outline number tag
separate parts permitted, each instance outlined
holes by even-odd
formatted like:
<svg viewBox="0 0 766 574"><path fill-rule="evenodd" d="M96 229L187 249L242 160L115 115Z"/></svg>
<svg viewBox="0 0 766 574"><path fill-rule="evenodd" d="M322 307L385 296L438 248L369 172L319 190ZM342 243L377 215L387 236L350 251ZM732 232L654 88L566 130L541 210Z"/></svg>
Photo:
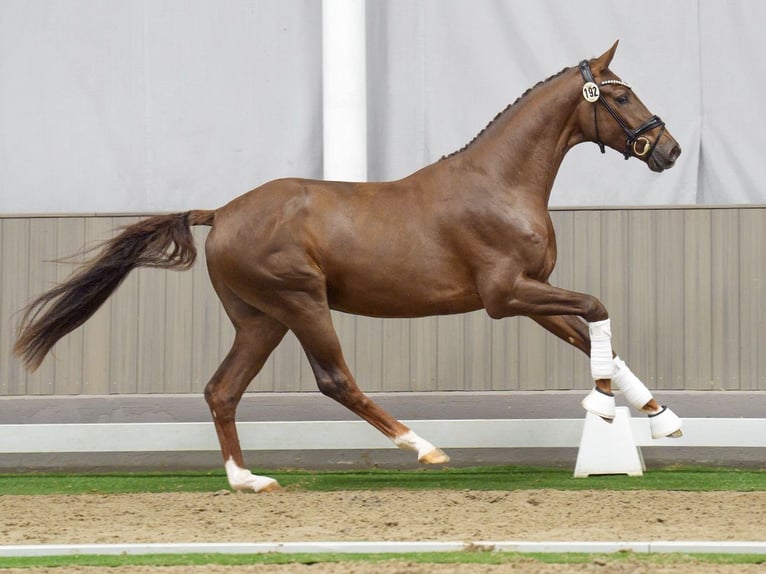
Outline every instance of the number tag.
<svg viewBox="0 0 766 574"><path fill-rule="evenodd" d="M600 96L600 91L598 86L593 82L588 82L584 84L582 91L585 100L591 103L597 102Z"/></svg>

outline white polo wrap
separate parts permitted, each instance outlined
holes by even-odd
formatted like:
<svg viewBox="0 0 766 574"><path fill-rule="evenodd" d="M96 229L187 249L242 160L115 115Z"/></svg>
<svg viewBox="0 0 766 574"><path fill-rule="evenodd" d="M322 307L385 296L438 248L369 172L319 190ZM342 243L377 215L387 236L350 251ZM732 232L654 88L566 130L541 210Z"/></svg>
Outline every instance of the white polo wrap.
<svg viewBox="0 0 766 574"><path fill-rule="evenodd" d="M613 361L613 355L611 343L611 328L610 319L606 319L601 321L588 323L591 344L590 355L591 372L594 380L605 379L611 379L615 371L615 365Z"/></svg>
<svg viewBox="0 0 766 574"><path fill-rule="evenodd" d="M621 390L628 404L639 410L653 398L652 394L646 386L642 382L618 356L614 358L615 373L612 378L612 382L617 389Z"/></svg>

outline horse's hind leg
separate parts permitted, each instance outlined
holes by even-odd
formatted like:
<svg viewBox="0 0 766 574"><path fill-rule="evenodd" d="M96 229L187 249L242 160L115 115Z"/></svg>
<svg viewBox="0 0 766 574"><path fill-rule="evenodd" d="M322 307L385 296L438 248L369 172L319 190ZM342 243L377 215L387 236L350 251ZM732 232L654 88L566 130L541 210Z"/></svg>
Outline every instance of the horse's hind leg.
<svg viewBox="0 0 766 574"><path fill-rule="evenodd" d="M226 308L235 324L236 334L232 348L205 388L205 397L211 411L220 445L230 486L236 490L269 491L280 487L276 481L268 477L254 475L245 468L235 422L236 408L246 388L261 369L270 354L279 343L288 329L277 321L241 303L237 315L232 316L231 304Z"/></svg>
<svg viewBox="0 0 766 574"><path fill-rule="evenodd" d="M344 359L338 338L332 323L329 308L312 300L306 304L296 305L290 316L290 328L296 335L303 347L315 376L320 391L327 396L331 397L368 422L394 442L399 448L416 452L421 463L434 464L446 463L450 459L443 451L420 437L406 426L394 418L362 392L357 385Z"/></svg>
<svg viewBox="0 0 766 574"><path fill-rule="evenodd" d="M597 403L603 399L594 392L611 395L611 383L621 390L627 402L635 408L648 414L653 438L660 438L668 436L676 437L681 436L681 421L669 408L659 405L643 382L633 373L622 359L615 354L613 358L615 371L611 380L596 380L598 391L594 390L583 402L583 406L589 410L589 399ZM591 345L589 329L585 322L574 316L532 316L531 318L550 332L589 355Z"/></svg>

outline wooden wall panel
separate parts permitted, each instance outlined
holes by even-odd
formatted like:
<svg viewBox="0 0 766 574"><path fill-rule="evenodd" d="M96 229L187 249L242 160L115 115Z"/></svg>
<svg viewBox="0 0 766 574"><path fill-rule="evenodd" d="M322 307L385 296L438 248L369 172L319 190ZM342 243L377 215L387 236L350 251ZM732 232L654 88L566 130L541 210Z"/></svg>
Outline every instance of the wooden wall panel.
<svg viewBox="0 0 766 574"><path fill-rule="evenodd" d="M665 389L766 389L766 309L766 207L553 210L552 214L558 242L558 263L550 282L562 288L588 292L604 301L612 318L615 348L650 387ZM136 216L0 216L0 395L47 394L200 393L233 342L233 330L208 281L203 247L208 228L194 228L200 259L188 273L143 268L131 274L117 292L87 324L63 339L36 373L28 375L10 353L20 308L50 285L67 277L75 267L51 262L80 252L83 246L111 237L115 229L138 220ZM591 385L587 357L526 318L491 320L483 311L460 316L381 320L332 313L347 362L364 390L374 391L587 389ZM290 332L250 387L254 391L315 391L313 376L296 338Z"/></svg>
<svg viewBox="0 0 766 574"><path fill-rule="evenodd" d="M106 303L111 306L111 347L109 352L110 370L110 378L107 392L115 394L130 394L139 392L139 344L140 340L139 329L139 314L145 312L141 307L141 301L139 295L139 277L149 271L139 270L129 275L117 291ZM113 228L128 225L137 221L139 217L131 218L110 218Z"/></svg>
<svg viewBox="0 0 766 574"><path fill-rule="evenodd" d="M711 211L707 210L684 211L684 231L683 294L685 306L682 318L684 330L683 347L684 388L690 390L713 390L715 386L713 380L711 348L714 343L712 319L713 298L712 294Z"/></svg>
<svg viewBox="0 0 766 574"><path fill-rule="evenodd" d="M29 300L30 290L29 286L31 265L30 260L30 221L21 219L4 220L0 235L0 312L2 330L0 334L0 365L2 369L0 376L0 392L11 395L26 394L29 389L27 384L28 378L18 361L12 359L8 354L15 339L15 327L18 317L16 313L21 307L17 302ZM45 382L34 385L35 389L48 388ZM40 256L39 249L34 249L36 255ZM36 275L35 279L41 279L43 275Z"/></svg>
<svg viewBox="0 0 766 574"><path fill-rule="evenodd" d="M50 220L40 219L28 220L28 249L26 253L28 269L28 281L30 285L54 285L57 281L57 271L55 266L46 264L37 264L33 262L42 262L58 251L57 225L51 225ZM56 365L55 361L46 361L34 375L23 374L18 378L19 385L24 384L25 388L24 394L56 394L55 378ZM3 264L2 268L8 272L12 272L13 268L3 256ZM21 248L24 243L22 239L13 240L8 236L12 243ZM6 295L5 290L7 283L2 280L3 299ZM36 295L25 291L24 299ZM17 365L18 361L11 361L11 365ZM3 348L7 348L2 336Z"/></svg>
<svg viewBox="0 0 766 574"><path fill-rule="evenodd" d="M714 388L724 390L737 390L741 388L739 347L740 349L740 297L741 287L738 283L740 262L739 257L741 249L738 232L739 214L738 210L721 210L712 212L711 233L711 243L712 263L711 274L712 304L710 308L713 340L709 351L712 357L712 376Z"/></svg>
<svg viewBox="0 0 766 574"><path fill-rule="evenodd" d="M764 328L766 317L766 311L764 307L766 300L766 271L763 266L766 255L766 230L763 219L758 217L756 212L742 209L739 213L739 232L737 236L740 245L737 283L740 287L739 340L740 338L740 389L747 390L766 389L766 332Z"/></svg>
<svg viewBox="0 0 766 574"><path fill-rule="evenodd" d="M435 317L429 317L416 320L409 320L411 329L411 344L410 361L411 383L408 390L417 391L426 391L438 389L438 368L437 337L439 318Z"/></svg>
<svg viewBox="0 0 766 574"><path fill-rule="evenodd" d="M656 367L658 374L654 387L660 389L672 389L684 386L683 370L684 366L683 355L685 338L683 316L686 312L683 285L684 264L683 223L683 212L676 210L658 210L653 213L655 220L655 246L654 261L649 261L645 273L654 278L655 338Z"/></svg>

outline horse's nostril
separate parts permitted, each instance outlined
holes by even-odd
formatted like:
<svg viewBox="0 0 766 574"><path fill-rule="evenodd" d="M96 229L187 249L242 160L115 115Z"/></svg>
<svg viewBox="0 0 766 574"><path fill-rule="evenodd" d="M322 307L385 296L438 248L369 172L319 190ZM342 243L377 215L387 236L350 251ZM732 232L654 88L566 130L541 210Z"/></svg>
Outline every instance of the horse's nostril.
<svg viewBox="0 0 766 574"><path fill-rule="evenodd" d="M680 155L681 154L681 150L680 146L676 144L677 145L674 145L670 152L668 157L671 162L675 162Z"/></svg>

